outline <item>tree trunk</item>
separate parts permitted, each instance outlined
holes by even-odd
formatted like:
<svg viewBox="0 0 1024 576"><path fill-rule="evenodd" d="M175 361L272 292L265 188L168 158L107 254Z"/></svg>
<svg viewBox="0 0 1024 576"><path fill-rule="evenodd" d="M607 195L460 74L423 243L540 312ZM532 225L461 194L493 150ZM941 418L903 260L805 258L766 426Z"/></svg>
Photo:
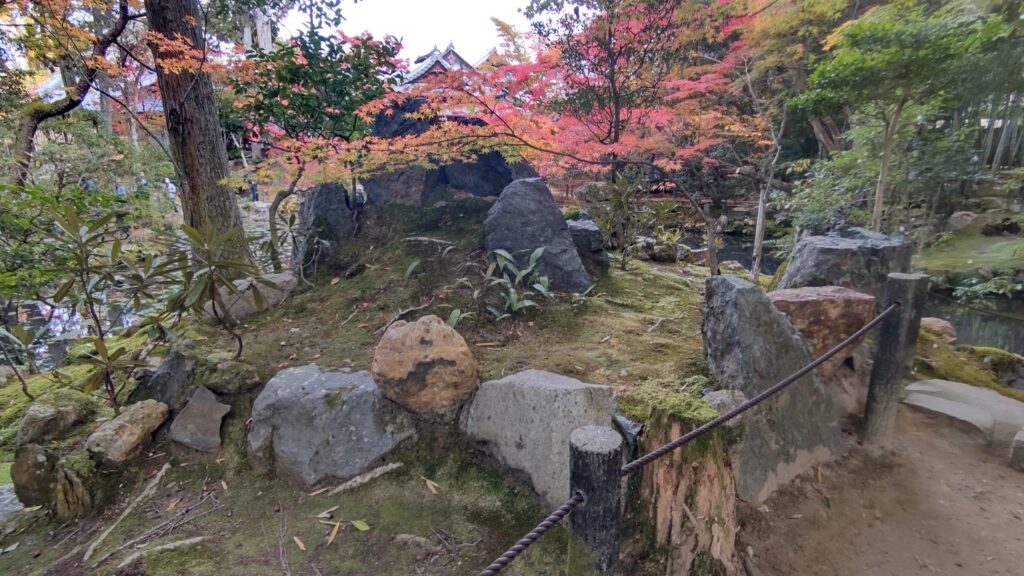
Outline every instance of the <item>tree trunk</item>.
<svg viewBox="0 0 1024 576"><path fill-rule="evenodd" d="M885 132L882 152L880 162L879 174L876 186L875 193L872 220L872 230L881 231L882 217L886 193L887 182L895 136L899 125L902 109L904 104L902 100L897 103L891 115L884 123Z"/></svg>
<svg viewBox="0 0 1024 576"><path fill-rule="evenodd" d="M61 72L65 82L64 88L65 94L64 98L53 102L45 103L37 99L26 104L20 114L16 131L12 160L10 179L16 185L23 185L29 177L29 168L34 150L34 140L36 132L41 123L50 118L63 115L77 108L84 100L99 70L96 66L85 66L79 74L71 73L62 65ZM123 0L117 4L117 17L112 26L104 32L96 34L92 49L92 57L104 60L109 49L125 30L129 19L127 0Z"/></svg>
<svg viewBox="0 0 1024 576"><path fill-rule="evenodd" d="M159 64L164 55L160 53L158 44L151 43L158 72L157 76L163 104L172 157L183 179L181 197L186 223L200 231L212 229L219 233L242 227L241 214L232 190L221 182L229 175L226 148L220 124L212 82L207 72L201 68L174 74ZM181 38L195 46L205 49L203 35L199 25L204 21L197 0L145 0L150 30L167 38ZM243 254L231 255L238 259L251 260L251 255L245 249Z"/></svg>
<svg viewBox="0 0 1024 576"><path fill-rule="evenodd" d="M981 166L988 165L994 142L994 137L996 129L998 110L996 97L993 96L990 107L990 111L988 117L988 123L981 159ZM1005 116L1005 105L1004 108L1003 106Z"/></svg>
<svg viewBox="0 0 1024 576"><path fill-rule="evenodd" d="M305 165L302 164L286 190L276 194L269 207L268 212L268 219L270 242L270 255L273 268L275 272L281 271L282 267L278 244L279 244L279 237L277 223L277 212L282 202L287 198L294 194L298 183L304 173Z"/></svg>
<svg viewBox="0 0 1024 576"><path fill-rule="evenodd" d="M841 132L831 119L823 119L816 116L812 116L808 119L811 125L819 146L819 157L826 158L835 152L843 150L843 146L841 138Z"/></svg>
<svg viewBox="0 0 1024 576"><path fill-rule="evenodd" d="M1014 129L1014 119L1019 109L1019 99L1015 98L1011 94L1009 104L1002 118L1001 133L992 161L990 172L993 176L997 175L1002 166L1003 158L1011 140Z"/></svg>

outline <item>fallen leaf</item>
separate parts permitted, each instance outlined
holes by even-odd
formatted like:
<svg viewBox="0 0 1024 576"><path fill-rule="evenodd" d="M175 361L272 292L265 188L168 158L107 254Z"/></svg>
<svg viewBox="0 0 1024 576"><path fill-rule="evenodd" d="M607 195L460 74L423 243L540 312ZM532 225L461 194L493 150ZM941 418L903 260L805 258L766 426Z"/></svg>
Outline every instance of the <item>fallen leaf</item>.
<svg viewBox="0 0 1024 576"><path fill-rule="evenodd" d="M335 277L331 279L330 283L331 285L335 285L339 283L341 278L339 277Z"/></svg>
<svg viewBox="0 0 1024 576"><path fill-rule="evenodd" d="M334 506L324 511L317 515L317 518L329 519L334 511L338 509L338 506Z"/></svg>
<svg viewBox="0 0 1024 576"><path fill-rule="evenodd" d="M282 341L278 344L281 346L286 346L287 344L287 342L286 341Z"/></svg>
<svg viewBox="0 0 1024 576"><path fill-rule="evenodd" d="M222 488L225 492L228 491L228 486L224 480L221 480L220 483Z"/></svg>
<svg viewBox="0 0 1024 576"><path fill-rule="evenodd" d="M304 544L299 538L298 536L293 536L293 540L300 550L305 551L306 551L306 548Z"/></svg>
<svg viewBox="0 0 1024 576"><path fill-rule="evenodd" d="M363 520L354 520L350 522L357 530L362 531L368 531L370 528L368 524Z"/></svg>
<svg viewBox="0 0 1024 576"><path fill-rule="evenodd" d="M420 476L425 482L427 487L433 494L437 494L440 488L440 485L433 481L422 476Z"/></svg>
<svg viewBox="0 0 1024 576"><path fill-rule="evenodd" d="M369 326L369 324L364 323L362 324L357 325L357 328L365 328Z"/></svg>
<svg viewBox="0 0 1024 576"><path fill-rule="evenodd" d="M334 522L334 526L329 535L327 541L327 545L332 544L336 537L341 527L341 522Z"/></svg>
<svg viewBox="0 0 1024 576"><path fill-rule="evenodd" d="M314 492L309 493L308 496L316 496L328 490L329 488L330 487L326 487L314 491Z"/></svg>
<svg viewBox="0 0 1024 576"><path fill-rule="evenodd" d="M602 338L599 343L604 343L610 340L611 338L611 336L606 336Z"/></svg>
<svg viewBox="0 0 1024 576"><path fill-rule="evenodd" d="M165 510L165 512L168 512L174 509L179 502L180 504L181 498L179 498L171 502Z"/></svg>
<svg viewBox="0 0 1024 576"><path fill-rule="evenodd" d="M216 465L217 464L222 464L225 460L225 458L224 457L220 457L215 460Z"/></svg>
<svg viewBox="0 0 1024 576"><path fill-rule="evenodd" d="M288 358L288 360L295 360L298 358L298 354L297 352L293 352Z"/></svg>

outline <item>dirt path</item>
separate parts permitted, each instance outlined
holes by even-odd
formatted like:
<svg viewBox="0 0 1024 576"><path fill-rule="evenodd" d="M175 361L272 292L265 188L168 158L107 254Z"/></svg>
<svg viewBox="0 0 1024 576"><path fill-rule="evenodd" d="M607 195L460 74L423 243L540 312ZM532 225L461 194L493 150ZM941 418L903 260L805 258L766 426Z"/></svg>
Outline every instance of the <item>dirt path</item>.
<svg viewBox="0 0 1024 576"><path fill-rule="evenodd" d="M976 437L947 426L943 421L901 407L895 456L878 460L856 450L844 464L822 471L820 482L811 478L772 499L765 509L749 512L740 538L743 546L751 546L761 576L943 575L1018 576L1024 573L1024 474L1006 467L1003 454L990 454Z"/></svg>

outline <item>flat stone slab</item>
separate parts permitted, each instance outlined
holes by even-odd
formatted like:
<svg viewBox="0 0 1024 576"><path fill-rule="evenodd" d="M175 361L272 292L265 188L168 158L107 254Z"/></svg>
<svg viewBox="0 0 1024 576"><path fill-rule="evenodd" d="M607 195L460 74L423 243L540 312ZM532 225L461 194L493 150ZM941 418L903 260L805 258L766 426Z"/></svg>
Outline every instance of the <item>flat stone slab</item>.
<svg viewBox="0 0 1024 576"><path fill-rule="evenodd" d="M991 414L985 410L961 402L950 400L927 394L912 392L902 401L910 406L938 416L949 418L959 423L965 424L981 433L988 440L992 440L995 423Z"/></svg>
<svg viewBox="0 0 1024 576"><path fill-rule="evenodd" d="M907 397L903 403L927 410L944 414L952 418L965 421L973 425L979 424L983 425L990 421L988 438L995 443L1004 446L1010 444L1015 436L1024 426L1024 403L1002 395L993 390L956 382L935 379L916 382L906 387ZM934 402L935 398L946 402Z"/></svg>
<svg viewBox="0 0 1024 576"><path fill-rule="evenodd" d="M169 437L174 441L199 451L212 452L221 448L221 425L223 417L230 411L230 406L220 402L218 397L205 387L198 386L188 403L172 423L169 432Z"/></svg>

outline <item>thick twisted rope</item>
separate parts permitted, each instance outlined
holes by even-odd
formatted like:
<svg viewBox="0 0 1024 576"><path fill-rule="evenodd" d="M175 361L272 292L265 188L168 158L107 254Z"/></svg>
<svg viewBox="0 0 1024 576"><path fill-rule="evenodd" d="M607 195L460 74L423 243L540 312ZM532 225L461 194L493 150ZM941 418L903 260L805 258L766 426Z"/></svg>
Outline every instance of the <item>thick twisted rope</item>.
<svg viewBox="0 0 1024 576"><path fill-rule="evenodd" d="M891 305L853 334L796 372L740 405L673 441L623 466L620 472L622 476L626 476L653 462L680 447L704 435L762 403L777 394L856 342L901 306L896 303ZM546 532L557 524L577 506L584 501L584 495L577 491L572 497L545 519L532 531L517 542L477 576L495 576Z"/></svg>
<svg viewBox="0 0 1024 576"><path fill-rule="evenodd" d="M529 533L517 542L477 576L495 576L505 567L516 558L546 532L557 524L577 506L585 500L582 492L577 492L565 502L565 503L540 523Z"/></svg>

